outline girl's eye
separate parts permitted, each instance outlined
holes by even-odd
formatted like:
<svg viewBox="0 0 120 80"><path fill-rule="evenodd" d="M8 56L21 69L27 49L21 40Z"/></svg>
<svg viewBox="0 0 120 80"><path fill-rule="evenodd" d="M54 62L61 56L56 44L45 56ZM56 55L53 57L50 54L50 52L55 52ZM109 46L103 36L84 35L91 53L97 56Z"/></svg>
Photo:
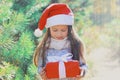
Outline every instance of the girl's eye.
<svg viewBox="0 0 120 80"><path fill-rule="evenodd" d="M57 32L56 28L54 31L53 29L53 32Z"/></svg>
<svg viewBox="0 0 120 80"><path fill-rule="evenodd" d="M62 30L60 31L65 32L67 30Z"/></svg>

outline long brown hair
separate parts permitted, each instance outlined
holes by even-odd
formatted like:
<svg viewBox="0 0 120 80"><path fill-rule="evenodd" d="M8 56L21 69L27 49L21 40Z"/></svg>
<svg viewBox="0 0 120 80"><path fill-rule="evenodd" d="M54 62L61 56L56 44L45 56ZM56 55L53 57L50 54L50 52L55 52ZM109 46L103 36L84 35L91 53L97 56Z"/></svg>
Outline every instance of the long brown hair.
<svg viewBox="0 0 120 80"><path fill-rule="evenodd" d="M85 65L85 60L83 55L85 51L85 48L83 43L76 33L75 32L72 26L68 26L68 39L70 42L71 48L71 52L73 55L73 60L77 60L81 59ZM49 38L51 37L50 32L50 28L48 28L41 42L40 42L35 50L34 54L33 61L36 66L38 66L38 60L41 55L43 61L43 65L44 67L45 59L45 53L46 49L48 49L49 48L50 40Z"/></svg>

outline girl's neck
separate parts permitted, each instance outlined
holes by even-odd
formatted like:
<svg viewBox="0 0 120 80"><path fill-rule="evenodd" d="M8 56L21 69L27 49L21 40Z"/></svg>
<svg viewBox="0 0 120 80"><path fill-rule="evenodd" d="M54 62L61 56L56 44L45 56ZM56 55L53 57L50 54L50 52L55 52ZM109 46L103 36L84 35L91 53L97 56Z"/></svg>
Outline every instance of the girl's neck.
<svg viewBox="0 0 120 80"><path fill-rule="evenodd" d="M58 41L66 41L67 39L67 37L63 38L65 39L59 40L51 37L51 40Z"/></svg>
<svg viewBox="0 0 120 80"><path fill-rule="evenodd" d="M51 40L49 48L52 48L60 50L65 48L69 48L70 46L70 44L69 39L68 41L66 36L65 38L61 40L56 40L58 39L51 38Z"/></svg>

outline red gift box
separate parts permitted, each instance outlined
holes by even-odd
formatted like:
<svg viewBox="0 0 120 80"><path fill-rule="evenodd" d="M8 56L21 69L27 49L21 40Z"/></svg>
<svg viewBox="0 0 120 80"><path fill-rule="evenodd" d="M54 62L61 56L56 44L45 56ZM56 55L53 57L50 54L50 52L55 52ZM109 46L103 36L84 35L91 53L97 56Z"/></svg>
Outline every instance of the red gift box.
<svg viewBox="0 0 120 80"><path fill-rule="evenodd" d="M61 69L59 69L60 62L51 62L47 63L45 68L46 72L46 75L48 79L55 78L60 78L60 71L58 70L61 70L66 73L61 73L66 75L65 76L64 78L69 77L76 77L78 74L79 76L81 71L79 67L79 62L77 60L73 60L71 61L63 62L64 66L63 66L65 69L65 71L62 70L64 70L61 66Z"/></svg>

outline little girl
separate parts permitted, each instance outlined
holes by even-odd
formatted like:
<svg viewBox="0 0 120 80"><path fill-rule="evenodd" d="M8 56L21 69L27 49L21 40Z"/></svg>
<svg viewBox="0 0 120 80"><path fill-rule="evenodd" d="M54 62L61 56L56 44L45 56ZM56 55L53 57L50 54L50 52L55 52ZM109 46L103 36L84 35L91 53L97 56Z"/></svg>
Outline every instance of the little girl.
<svg viewBox="0 0 120 80"><path fill-rule="evenodd" d="M83 43L74 31L73 26L72 26L74 23L74 18L73 14L71 10L68 6L68 5L61 3L56 3L52 4L45 9L38 23L38 29L36 29L34 33L36 37L40 36L43 29L46 28L47 30L42 40L38 45L35 51L34 56L34 63L38 68L38 72L43 80L46 80L47 78L45 68L46 64L52 60L52 57L50 60L49 57L56 56L62 56L68 53L69 53L73 56L69 59L79 61L79 67L81 70L81 74L77 75L76 78L70 78L73 80L79 79L84 76L87 68L85 60L83 56L84 52L85 54L85 49ZM64 78L63 80L68 80L68 78Z"/></svg>

